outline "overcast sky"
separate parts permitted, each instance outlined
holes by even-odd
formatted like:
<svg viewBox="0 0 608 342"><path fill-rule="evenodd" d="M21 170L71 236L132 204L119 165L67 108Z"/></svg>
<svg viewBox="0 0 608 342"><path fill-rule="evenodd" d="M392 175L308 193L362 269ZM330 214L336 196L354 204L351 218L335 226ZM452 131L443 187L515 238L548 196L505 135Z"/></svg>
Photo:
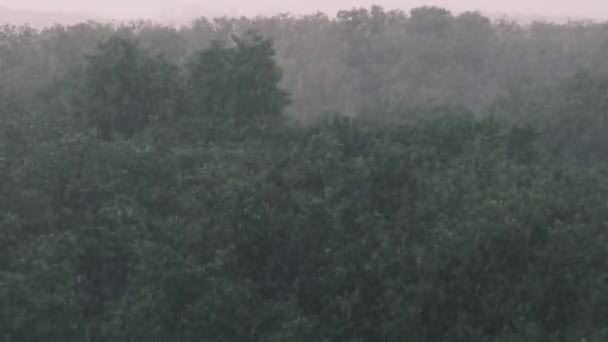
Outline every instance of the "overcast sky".
<svg viewBox="0 0 608 342"><path fill-rule="evenodd" d="M448 8L455 11L470 10L480 10L487 13L524 14L537 14L552 17L584 17L608 19L608 0L443 0L75 0L0 0L0 6L19 9L66 11L84 11L94 14L110 17L151 17L183 15L197 15L207 11L214 15L220 13L249 15L254 14L267 14L287 11L297 13L321 10L332 13L339 9L347 8L355 6L368 6L372 4L378 4L386 8L399 8L406 9L423 5L435 5Z"/></svg>

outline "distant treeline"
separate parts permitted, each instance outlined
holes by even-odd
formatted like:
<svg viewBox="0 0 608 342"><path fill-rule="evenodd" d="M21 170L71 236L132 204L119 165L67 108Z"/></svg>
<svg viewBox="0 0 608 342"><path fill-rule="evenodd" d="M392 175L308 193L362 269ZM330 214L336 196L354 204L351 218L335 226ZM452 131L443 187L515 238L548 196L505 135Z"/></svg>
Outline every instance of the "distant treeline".
<svg viewBox="0 0 608 342"><path fill-rule="evenodd" d="M83 56L93 51L98 41L107 39L116 32L137 37L144 46L164 55L170 62L180 64L195 52L210 45L212 40L226 40L232 34L255 29L275 43L278 63L285 73L284 86L293 94L294 104L291 113L305 119L326 111L356 114L368 106L387 101L395 106L404 101L413 103L426 102L457 104L479 111L516 88L546 87L563 78L571 76L580 68L599 73L608 72L608 25L601 23L574 23L562 25L539 22L524 26L510 21L492 21L478 13L468 12L455 16L442 8L417 8L408 13L373 7L339 12L335 18L322 15L261 17L257 18L200 18L188 26L177 28L142 22L118 27L100 23L85 23L68 27L58 26L39 31L32 28L4 26L0 34L0 81L3 87L12 87L38 85L58 78L83 62Z"/></svg>
<svg viewBox="0 0 608 342"><path fill-rule="evenodd" d="M287 112L288 116L306 121L330 115L364 116L378 118L402 118L414 108L427 107L455 107L483 116L495 114L538 124L540 118L542 130L549 129L543 117L548 115L546 99L552 103L552 111L564 112L564 104L553 100L565 100L569 96L561 94L575 78L583 82L582 86L599 87L590 83L603 83L608 69L608 26L603 23L575 22L566 25L538 22L523 26L506 20L492 21L476 12L468 12L455 16L442 8L424 7L415 9L410 12L388 11L376 6L369 9L354 9L339 12L335 18L323 14L300 16L281 15L272 17L197 19L187 26L177 28L142 22L119 26L91 22L66 27L60 26L39 30L26 27L3 26L0 33L0 90L5 92L40 88L63 79L85 67L85 56L94 51L98 42L106 40L115 34L139 40L142 46L174 65L185 65L198 50L211 46L212 41L228 41L232 35L239 35L254 29L275 44L277 62L284 72L282 85L292 96L292 103ZM592 99L587 102L585 89L576 89L587 107L601 105L600 93L590 89ZM567 121L573 110L587 122L597 118L587 118L589 108L569 108L557 119ZM597 135L602 126L572 128L574 135ZM499 104L512 103L514 97L519 108L507 108ZM594 137L587 137L587 143L598 145Z"/></svg>

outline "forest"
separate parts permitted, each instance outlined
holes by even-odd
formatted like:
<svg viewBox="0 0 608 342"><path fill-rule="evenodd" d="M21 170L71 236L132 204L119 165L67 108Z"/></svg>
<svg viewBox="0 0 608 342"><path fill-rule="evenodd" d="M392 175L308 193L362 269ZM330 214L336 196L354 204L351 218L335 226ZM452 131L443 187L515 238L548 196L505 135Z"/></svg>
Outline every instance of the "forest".
<svg viewBox="0 0 608 342"><path fill-rule="evenodd" d="M181 27L144 22L113 24L93 22L36 29L26 26L0 25L0 341L463 341L521 342L526 341L608 341L608 23L586 22L520 24L506 19L492 20L475 11L458 14L436 7L420 7L407 12L374 7L343 10L333 17L322 14L245 18L201 18Z"/></svg>

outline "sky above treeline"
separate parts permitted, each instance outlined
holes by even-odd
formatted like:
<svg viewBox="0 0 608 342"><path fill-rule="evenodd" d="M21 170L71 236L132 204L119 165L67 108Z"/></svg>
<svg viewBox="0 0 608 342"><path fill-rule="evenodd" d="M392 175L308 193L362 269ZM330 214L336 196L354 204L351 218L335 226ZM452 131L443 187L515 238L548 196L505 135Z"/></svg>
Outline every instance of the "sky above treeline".
<svg viewBox="0 0 608 342"><path fill-rule="evenodd" d="M120 19L145 18L156 19L205 15L209 16L224 15L243 15L272 14L288 12L299 14L320 11L332 14L341 9L377 4L388 9L409 9L423 5L444 7L457 12L468 10L478 10L488 14L527 15L568 18L583 18L608 19L608 0L580 0L576 1L566 0L310 0L306 1L298 0L0 0L0 6L15 9L61 12L86 12L87 14Z"/></svg>

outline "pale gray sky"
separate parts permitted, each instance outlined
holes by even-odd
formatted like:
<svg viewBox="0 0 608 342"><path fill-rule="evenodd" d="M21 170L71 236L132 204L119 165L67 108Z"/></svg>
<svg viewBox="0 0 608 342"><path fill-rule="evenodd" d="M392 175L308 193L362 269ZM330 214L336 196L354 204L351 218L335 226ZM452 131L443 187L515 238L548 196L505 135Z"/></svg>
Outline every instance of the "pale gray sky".
<svg viewBox="0 0 608 342"><path fill-rule="evenodd" d="M255 14L267 14L287 11L297 13L321 10L332 13L337 10L357 6L368 6L372 4L378 4L387 8L399 8L406 9L423 5L435 5L448 8L456 11L467 10L480 10L488 13L537 14L552 17L588 17L604 19L608 19L608 0L443 0L99 0L0 0L0 6L19 9L27 9L47 11L84 11L108 17L147 17L197 15L209 11L214 15L221 13L250 15Z"/></svg>

